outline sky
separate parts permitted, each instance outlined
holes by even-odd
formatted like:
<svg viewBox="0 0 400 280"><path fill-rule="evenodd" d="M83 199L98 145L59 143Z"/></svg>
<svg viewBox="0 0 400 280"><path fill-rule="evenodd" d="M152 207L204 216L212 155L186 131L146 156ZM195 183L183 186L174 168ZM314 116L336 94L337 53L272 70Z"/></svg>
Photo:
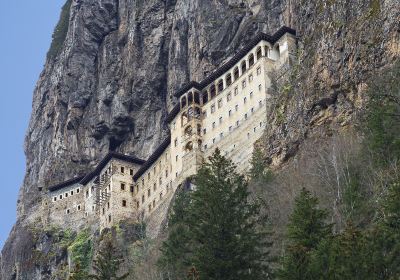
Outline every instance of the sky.
<svg viewBox="0 0 400 280"><path fill-rule="evenodd" d="M23 181L25 170L25 158L23 148L24 139L30 117L33 91L37 80L44 66L46 54L51 42L51 36L60 14L61 8L66 0L11 0L0 0L0 136L0 167L2 179L0 185L1 190L0 199L0 248L2 248L16 218L16 206L18 191Z"/></svg>

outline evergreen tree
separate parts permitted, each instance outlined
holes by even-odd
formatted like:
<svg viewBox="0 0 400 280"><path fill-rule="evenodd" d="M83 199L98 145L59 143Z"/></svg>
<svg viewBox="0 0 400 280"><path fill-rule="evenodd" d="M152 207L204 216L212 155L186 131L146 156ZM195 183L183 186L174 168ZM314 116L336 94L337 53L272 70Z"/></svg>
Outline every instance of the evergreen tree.
<svg viewBox="0 0 400 280"><path fill-rule="evenodd" d="M400 180L397 180L391 184L388 190L388 193L382 203L381 215L374 229L370 232L369 237L371 268L370 274L376 275L376 279L400 279Z"/></svg>
<svg viewBox="0 0 400 280"><path fill-rule="evenodd" d="M363 232L355 228L352 224L348 224L345 230L340 234L323 239L320 243L315 251L311 255L310 265L311 273L310 279L330 280L355 279L378 279L371 277L368 271L368 259L366 241Z"/></svg>
<svg viewBox="0 0 400 280"><path fill-rule="evenodd" d="M303 188L300 194L295 200L295 204L293 212L290 217L287 236L288 240L288 243L285 249L285 254L282 263L282 267L279 273L280 279L289 279L293 280L298 279L312 279L310 275L310 257L312 253L323 239L327 238L331 233L331 225L327 224L325 221L327 217L327 211L318 209L318 199L312 196L310 192Z"/></svg>
<svg viewBox="0 0 400 280"><path fill-rule="evenodd" d="M191 259L193 266L199 274L199 279L213 280L236 279L247 280L268 279L272 276L269 267L269 257L267 249L270 244L266 240L267 234L264 228L258 226L259 222L260 207L258 203L249 201L249 193L247 187L247 182L244 177L236 172L236 167L232 162L221 155L218 148L208 161L203 165L195 179L196 190L192 194L192 200L190 206L189 220L191 233L193 240L193 251Z"/></svg>
<svg viewBox="0 0 400 280"><path fill-rule="evenodd" d="M224 157L217 150L202 167L194 179L195 190L185 198L177 198L170 221L170 232L162 250L163 254L162 261L168 260L172 267L177 269L181 276L176 279L188 279L210 280L239 279L244 280L271 279L268 249L271 244L267 242L267 233L264 221L260 219L260 205L256 202L250 202L246 179L237 173L235 165L229 160Z"/></svg>
<svg viewBox="0 0 400 280"><path fill-rule="evenodd" d="M129 274L129 272L121 276L117 276L120 266L123 262L122 256L118 254L116 247L114 245L112 240L110 236L106 236L102 247L98 254L97 258L94 261L93 270L94 268L95 273L94 275L90 275L89 278L99 280L121 280L126 279Z"/></svg>
<svg viewBox="0 0 400 280"><path fill-rule="evenodd" d="M168 221L168 228L169 228L167 240L163 242L161 249L162 255L158 263L164 272L168 275L169 279L184 279L183 277L187 271L187 269L190 265L189 257L190 255L190 245L189 224L187 220L189 216L188 213L188 207L190 200L190 193L183 190L179 190L173 206L171 214Z"/></svg>
<svg viewBox="0 0 400 280"><path fill-rule="evenodd" d="M260 148L255 148L252 155L251 164L251 168L249 174L251 179L257 182L265 183L271 181L273 177L273 176L272 172L268 169L266 168L267 164L264 155L261 150Z"/></svg>

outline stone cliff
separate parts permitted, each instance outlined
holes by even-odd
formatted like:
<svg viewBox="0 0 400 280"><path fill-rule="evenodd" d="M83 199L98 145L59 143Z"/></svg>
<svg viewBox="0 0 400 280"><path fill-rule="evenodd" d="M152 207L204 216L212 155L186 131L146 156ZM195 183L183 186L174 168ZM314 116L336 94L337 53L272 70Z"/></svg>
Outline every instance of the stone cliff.
<svg viewBox="0 0 400 280"><path fill-rule="evenodd" d="M363 105L365 82L374 73L394 61L400 54L400 3L396 0L332 0L328 1L276 0L68 0L63 18L65 33L50 52L34 93L32 114L25 144L27 171L18 202L18 220L2 252L1 259L1 279L50 279L52 268L66 258L61 252L45 264L35 262L35 250L48 246L52 237L42 236L39 243L28 228L40 217L41 198L49 185L89 171L110 149L146 158L165 136L167 130L164 122L167 112L175 102L173 92L190 80L200 80L260 31L273 34L282 24L296 29L299 37L298 59L291 77L283 84L277 85L271 117L271 124L260 143L273 164L279 165L295 155L305 138L322 130L324 134L349 126Z"/></svg>

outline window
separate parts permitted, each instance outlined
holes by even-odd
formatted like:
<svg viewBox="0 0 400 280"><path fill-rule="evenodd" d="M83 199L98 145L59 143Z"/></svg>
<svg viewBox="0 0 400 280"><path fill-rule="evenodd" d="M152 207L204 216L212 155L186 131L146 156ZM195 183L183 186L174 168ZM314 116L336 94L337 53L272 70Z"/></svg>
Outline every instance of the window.
<svg viewBox="0 0 400 280"><path fill-rule="evenodd" d="M159 180L159 185L162 185L162 177L160 177Z"/></svg>
<svg viewBox="0 0 400 280"><path fill-rule="evenodd" d="M68 197L68 193L65 193L65 197L67 198Z"/></svg>
<svg viewBox="0 0 400 280"><path fill-rule="evenodd" d="M107 209L110 209L110 202L107 202Z"/></svg>
<svg viewBox="0 0 400 280"><path fill-rule="evenodd" d="M133 176L133 171L134 170L130 169L130 175Z"/></svg>
<svg viewBox="0 0 400 280"><path fill-rule="evenodd" d="M62 199L64 197L61 195L60 194L59 199Z"/></svg>
<svg viewBox="0 0 400 280"><path fill-rule="evenodd" d="M242 83L242 87L243 89L246 88L246 80L243 80Z"/></svg>
<svg viewBox="0 0 400 280"><path fill-rule="evenodd" d="M132 184L130 187L130 192L133 193L134 193L134 186Z"/></svg>
<svg viewBox="0 0 400 280"><path fill-rule="evenodd" d="M108 221L111 222L111 215L108 216Z"/></svg>
<svg viewBox="0 0 400 280"><path fill-rule="evenodd" d="M244 96L244 104L246 104L247 100L246 96L245 98Z"/></svg>
<svg viewBox="0 0 400 280"><path fill-rule="evenodd" d="M79 187L77 190L76 188L76 193L79 193L80 191Z"/></svg>
<svg viewBox="0 0 400 280"><path fill-rule="evenodd" d="M250 92L250 98L254 97L253 96L253 92Z"/></svg>
<svg viewBox="0 0 400 280"><path fill-rule="evenodd" d="M245 73L247 67L246 62L247 61L243 61L241 64L241 70L242 74L241 72L242 76L244 72Z"/></svg>
<svg viewBox="0 0 400 280"><path fill-rule="evenodd" d="M244 116L244 117L246 121L248 117L247 112Z"/></svg>
<svg viewBox="0 0 400 280"><path fill-rule="evenodd" d="M178 144L178 139L177 138L174 140L174 144L176 148Z"/></svg>
<svg viewBox="0 0 400 280"><path fill-rule="evenodd" d="M253 132L256 132L256 127L254 127L253 130Z"/></svg>
<svg viewBox="0 0 400 280"><path fill-rule="evenodd" d="M204 145L204 149L206 150L207 149L207 145L208 144Z"/></svg>
<svg viewBox="0 0 400 280"><path fill-rule="evenodd" d="M251 54L249 56L249 67L253 65L254 65L254 56L255 55Z"/></svg>
<svg viewBox="0 0 400 280"><path fill-rule="evenodd" d="M262 87L260 83L258 87L258 88L260 92L262 91Z"/></svg>
<svg viewBox="0 0 400 280"><path fill-rule="evenodd" d="M151 176L149 171L148 176L148 180L150 180Z"/></svg>
<svg viewBox="0 0 400 280"><path fill-rule="evenodd" d="M216 140L214 137L212 141L214 145L215 142Z"/></svg>
<svg viewBox="0 0 400 280"><path fill-rule="evenodd" d="M176 161L178 161L178 155L176 155Z"/></svg>
<svg viewBox="0 0 400 280"><path fill-rule="evenodd" d="M54 197L53 200L56 201L57 201L57 197Z"/></svg>
<svg viewBox="0 0 400 280"><path fill-rule="evenodd" d="M145 201L145 197L146 196L142 195L142 203L146 202Z"/></svg>
<svg viewBox="0 0 400 280"><path fill-rule="evenodd" d="M222 106L222 99L219 99L218 102L218 108L221 108Z"/></svg>
<svg viewBox="0 0 400 280"><path fill-rule="evenodd" d="M234 73L234 80L237 80L239 76L239 71L238 67L235 67L234 71L233 75Z"/></svg>
<svg viewBox="0 0 400 280"><path fill-rule="evenodd" d="M166 169L165 172L165 177L168 178L168 169Z"/></svg>
<svg viewBox="0 0 400 280"><path fill-rule="evenodd" d="M163 195L162 191L160 194L160 201L162 199Z"/></svg>
<svg viewBox="0 0 400 280"><path fill-rule="evenodd" d="M238 87L235 87L234 92L235 97L238 93Z"/></svg>
<svg viewBox="0 0 400 280"><path fill-rule="evenodd" d="M78 211L82 210L81 209L81 206L79 204L77 207Z"/></svg>
<svg viewBox="0 0 400 280"><path fill-rule="evenodd" d="M122 207L126 207L127 205L127 204L126 200L122 200Z"/></svg>
<svg viewBox="0 0 400 280"><path fill-rule="evenodd" d="M87 189L86 194L86 198L90 197L89 196L89 191Z"/></svg>
<svg viewBox="0 0 400 280"><path fill-rule="evenodd" d="M223 81L224 80L220 80L218 83L217 88L218 86L218 93L222 92L224 88Z"/></svg>
<svg viewBox="0 0 400 280"><path fill-rule="evenodd" d="M260 122L260 127L262 127L262 122Z"/></svg>
<svg viewBox="0 0 400 280"><path fill-rule="evenodd" d="M221 124L223 119L221 118L223 117L219 117L219 123Z"/></svg>
<svg viewBox="0 0 400 280"><path fill-rule="evenodd" d="M205 109L203 112L203 116L206 117L207 117L207 111Z"/></svg>
<svg viewBox="0 0 400 280"><path fill-rule="evenodd" d="M247 133L247 137L250 138L250 133Z"/></svg>
<svg viewBox="0 0 400 280"><path fill-rule="evenodd" d="M68 214L70 214L70 209L67 209L66 212Z"/></svg>
<svg viewBox="0 0 400 280"><path fill-rule="evenodd" d="M154 201L153 199L153 209L155 207L156 203L155 199Z"/></svg>
<svg viewBox="0 0 400 280"><path fill-rule="evenodd" d="M74 191L72 191L71 190L70 195L73 195L74 193Z"/></svg>
<svg viewBox="0 0 400 280"><path fill-rule="evenodd" d="M211 107L211 113L214 113L215 111L215 104L212 104Z"/></svg>
<svg viewBox="0 0 400 280"><path fill-rule="evenodd" d="M261 73L261 67L258 67L256 71L257 75L260 75Z"/></svg>
<svg viewBox="0 0 400 280"><path fill-rule="evenodd" d="M255 112L254 111L254 108L251 108L251 113Z"/></svg>
<svg viewBox="0 0 400 280"><path fill-rule="evenodd" d="M124 191L125 189L125 184L123 183L121 183L121 190Z"/></svg>
<svg viewBox="0 0 400 280"><path fill-rule="evenodd" d="M253 74L250 74L249 77L249 82L250 84L253 80Z"/></svg>
<svg viewBox="0 0 400 280"><path fill-rule="evenodd" d="M262 101L260 99L259 104L259 106L262 107Z"/></svg>
<svg viewBox="0 0 400 280"><path fill-rule="evenodd" d="M122 167L120 169L122 174L123 172L124 174L125 169L126 168Z"/></svg>
<svg viewBox="0 0 400 280"><path fill-rule="evenodd" d="M140 204L138 200L136 203L137 210L140 206Z"/></svg>
<svg viewBox="0 0 400 280"><path fill-rule="evenodd" d="M153 189L155 192L157 187L156 183L154 183L153 188Z"/></svg>
<svg viewBox="0 0 400 280"><path fill-rule="evenodd" d="M229 110L228 114L229 118L232 114L232 110Z"/></svg>
<svg viewBox="0 0 400 280"><path fill-rule="evenodd" d="M152 196L151 195L151 191L152 190L148 189L148 197Z"/></svg>
<svg viewBox="0 0 400 280"><path fill-rule="evenodd" d="M262 56L262 51L261 47L258 47L256 51L256 56L257 60L261 58Z"/></svg>
<svg viewBox="0 0 400 280"><path fill-rule="evenodd" d="M221 140L223 137L223 133L221 131L220 136Z"/></svg>
<svg viewBox="0 0 400 280"><path fill-rule="evenodd" d="M236 125L239 126L239 122L240 124L239 119L237 122L236 120Z"/></svg>
<svg viewBox="0 0 400 280"><path fill-rule="evenodd" d="M227 102L229 102L232 98L232 97L231 93L228 93L227 96Z"/></svg>
<svg viewBox="0 0 400 280"><path fill-rule="evenodd" d="M206 132L206 128L204 128L203 131L203 135L205 135L207 131Z"/></svg>
<svg viewBox="0 0 400 280"><path fill-rule="evenodd" d="M214 121L212 124L212 128L215 128L216 124Z"/></svg>
<svg viewBox="0 0 400 280"><path fill-rule="evenodd" d="M137 185L136 187L136 191L138 194L139 190L139 185Z"/></svg>
<svg viewBox="0 0 400 280"><path fill-rule="evenodd" d="M235 111L238 111L238 104L236 104L235 107Z"/></svg>

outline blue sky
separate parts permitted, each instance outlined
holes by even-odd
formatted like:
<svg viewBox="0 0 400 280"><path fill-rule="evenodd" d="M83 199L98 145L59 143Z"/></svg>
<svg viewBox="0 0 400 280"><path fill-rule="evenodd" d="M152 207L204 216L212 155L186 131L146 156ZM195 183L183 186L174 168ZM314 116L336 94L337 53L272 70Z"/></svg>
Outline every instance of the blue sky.
<svg viewBox="0 0 400 280"><path fill-rule="evenodd" d="M2 248L16 218L16 205L18 191L23 181L25 169L25 159L23 151L23 143L30 116L33 90L44 64L47 51L50 45L52 32L58 20L60 11L65 0L11 0L0 0L0 107L0 149L1 153L0 162L1 178L0 213L0 248Z"/></svg>

